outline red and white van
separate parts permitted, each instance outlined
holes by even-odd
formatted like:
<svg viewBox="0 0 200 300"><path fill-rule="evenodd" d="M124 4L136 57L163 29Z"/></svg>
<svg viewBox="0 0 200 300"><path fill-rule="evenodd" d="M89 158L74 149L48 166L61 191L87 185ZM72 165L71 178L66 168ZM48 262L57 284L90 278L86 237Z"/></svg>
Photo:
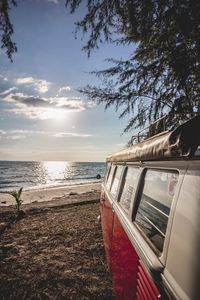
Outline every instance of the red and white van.
<svg viewBox="0 0 200 300"><path fill-rule="evenodd" d="M199 300L200 296L200 192L200 158L197 154L200 143L200 117L197 116L172 131L166 131L154 136L112 155L107 158L108 167L106 176L102 188L100 204L101 221L106 255L114 286L116 299L130 300L135 299L139 300L164 299Z"/></svg>

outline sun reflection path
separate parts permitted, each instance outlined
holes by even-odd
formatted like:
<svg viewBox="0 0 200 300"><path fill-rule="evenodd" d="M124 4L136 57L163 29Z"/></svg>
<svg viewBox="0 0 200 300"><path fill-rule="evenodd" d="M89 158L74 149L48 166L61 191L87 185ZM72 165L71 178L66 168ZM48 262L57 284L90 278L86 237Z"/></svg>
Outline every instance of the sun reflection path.
<svg viewBox="0 0 200 300"><path fill-rule="evenodd" d="M73 174L73 170L72 165L70 162L58 161L46 161L42 163L45 170L46 176L46 184L51 183L56 181L63 180L67 178L72 178Z"/></svg>

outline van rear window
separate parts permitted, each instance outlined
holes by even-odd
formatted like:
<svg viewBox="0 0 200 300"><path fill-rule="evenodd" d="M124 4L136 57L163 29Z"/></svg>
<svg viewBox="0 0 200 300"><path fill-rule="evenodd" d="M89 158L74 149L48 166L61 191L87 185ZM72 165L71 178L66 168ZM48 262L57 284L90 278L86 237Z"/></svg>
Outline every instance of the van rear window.
<svg viewBox="0 0 200 300"><path fill-rule="evenodd" d="M143 188L139 205L135 220L136 223L143 232L158 250L162 252L166 231L170 210L172 201L175 191L178 179L178 172L174 171L152 170L147 170L144 180Z"/></svg>
<svg viewBox="0 0 200 300"><path fill-rule="evenodd" d="M115 170L113 181L111 187L111 193L113 197L115 197L117 193L118 188L120 179L122 172L123 166L117 166Z"/></svg>
<svg viewBox="0 0 200 300"><path fill-rule="evenodd" d="M109 172L107 179L106 186L109 191L111 186L111 185L113 177L113 176L116 166L114 165L113 164Z"/></svg>
<svg viewBox="0 0 200 300"><path fill-rule="evenodd" d="M119 200L119 202L122 208L128 213L129 209L130 209L131 199L135 193L137 181L138 173L139 169L131 166L127 167L126 167L123 180L122 183L123 186L122 187L121 194Z"/></svg>
<svg viewBox="0 0 200 300"><path fill-rule="evenodd" d="M107 163L106 170L105 179L105 183L107 181L111 168L111 163Z"/></svg>

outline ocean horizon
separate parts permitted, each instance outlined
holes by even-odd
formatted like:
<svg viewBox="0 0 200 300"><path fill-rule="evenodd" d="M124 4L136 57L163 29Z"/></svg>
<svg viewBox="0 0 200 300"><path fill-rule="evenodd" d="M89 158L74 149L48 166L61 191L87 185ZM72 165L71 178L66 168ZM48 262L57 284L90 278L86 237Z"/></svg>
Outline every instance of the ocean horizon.
<svg viewBox="0 0 200 300"><path fill-rule="evenodd" d="M57 161L16 161L0 160L0 192L12 191L23 187L24 190L38 189L52 187L67 185L71 185L89 183L101 182L105 174L106 168L106 163L102 162L79 162Z"/></svg>

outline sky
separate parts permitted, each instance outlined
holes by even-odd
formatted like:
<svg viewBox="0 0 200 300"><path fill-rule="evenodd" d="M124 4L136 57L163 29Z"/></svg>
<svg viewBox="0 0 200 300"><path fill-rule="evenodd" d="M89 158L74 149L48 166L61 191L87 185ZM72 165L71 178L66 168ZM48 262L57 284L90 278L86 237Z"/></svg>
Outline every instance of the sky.
<svg viewBox="0 0 200 300"><path fill-rule="evenodd" d="M76 90L88 84L99 84L98 79L93 75L89 74L90 71L106 68L105 58L119 58L130 55L132 51L127 47L104 44L88 58L86 53L81 49L87 41L80 32L75 39L75 27L74 22L80 19L84 14L85 8L81 7L75 15L70 15L64 4L64 0L18 0L18 6L11 9L10 14L11 22L14 26L14 34L12 39L17 43L18 52L13 55L13 63L10 62L3 50L0 51L0 160L46 161L50 160L69 161L105 161L107 155L124 148L132 133L122 134L128 119L119 120L114 108L105 111L103 106L96 105Z"/></svg>

